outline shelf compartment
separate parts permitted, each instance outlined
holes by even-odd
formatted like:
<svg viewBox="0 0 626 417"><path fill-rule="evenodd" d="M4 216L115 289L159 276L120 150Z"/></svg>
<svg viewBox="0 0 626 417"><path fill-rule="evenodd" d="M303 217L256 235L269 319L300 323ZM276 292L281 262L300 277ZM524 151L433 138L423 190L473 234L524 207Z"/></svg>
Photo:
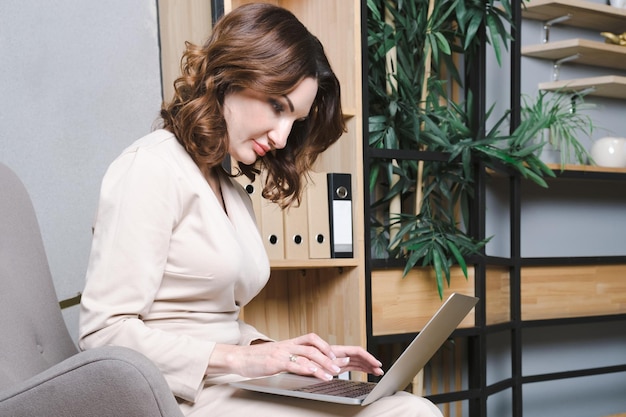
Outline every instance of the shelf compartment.
<svg viewBox="0 0 626 417"><path fill-rule="evenodd" d="M343 272L336 268L332 269L317 269L273 271L267 284L257 296L241 310L240 317L262 333L276 340L284 340L310 332L315 332L332 344L358 344L364 323L361 318L362 302L358 296L362 283L346 279L346 277L357 270Z"/></svg>
<svg viewBox="0 0 626 417"><path fill-rule="evenodd" d="M525 18L542 21L546 21L563 16L570 15L571 18L559 24L570 26L599 31L608 31L616 33L621 33L626 30L626 9L622 9L606 5L579 0L534 0L522 8L522 16Z"/></svg>
<svg viewBox="0 0 626 417"><path fill-rule="evenodd" d="M593 96L617 99L626 99L626 77L610 75L611 76L602 76L578 79L557 81L540 83L538 88L541 90L566 92L567 93L589 90L588 96Z"/></svg>
<svg viewBox="0 0 626 417"><path fill-rule="evenodd" d="M443 301L438 298L434 272L425 268L413 268L406 277L402 277L402 269L395 269L372 271L371 285L372 299L372 332L374 336L419 332L441 305ZM451 269L450 287L446 287L444 291L444 300L453 292L474 296L474 270L468 267L468 279L466 280L459 268ZM458 327L471 327L475 325L473 309Z"/></svg>
<svg viewBox="0 0 626 417"><path fill-rule="evenodd" d="M522 48L522 55L529 57L551 60L557 60L581 54L574 62L581 64L593 66L598 66L615 69L626 70L626 47L622 46L584 39L571 39L567 40L550 42L543 44L531 45Z"/></svg>
<svg viewBox="0 0 626 417"><path fill-rule="evenodd" d="M392 269L372 271L372 327L374 336L379 336L419 332L441 305L443 301L439 299L437 291L434 271L430 268L420 268L412 269L406 277L402 276L403 269ZM503 323L510 321L510 300L509 269L505 267L489 267L486 272L487 280L486 297L483 301L488 325ZM474 269L468 266L468 279L466 280L460 268L454 266L451 270L450 286L445 286L443 298L446 299L451 293L456 292L468 295L474 295L475 291ZM472 311L458 327L466 328L475 326L475 315Z"/></svg>
<svg viewBox="0 0 626 417"><path fill-rule="evenodd" d="M624 314L626 310L626 264L613 265L534 267L523 267L521 271L521 300L522 320L539 320Z"/></svg>

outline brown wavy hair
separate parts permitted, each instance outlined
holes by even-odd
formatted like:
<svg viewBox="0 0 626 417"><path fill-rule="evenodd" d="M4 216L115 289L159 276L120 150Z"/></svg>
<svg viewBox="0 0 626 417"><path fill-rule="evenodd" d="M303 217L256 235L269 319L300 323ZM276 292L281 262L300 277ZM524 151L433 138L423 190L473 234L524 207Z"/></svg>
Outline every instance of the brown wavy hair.
<svg viewBox="0 0 626 417"><path fill-rule="evenodd" d="M236 9L221 18L215 25L211 36L204 45L198 46L188 43L181 62L182 75L174 83L175 94L172 100L162 106L161 113L164 128L172 132L199 166L219 166L227 155L228 139L222 104L227 93L246 88L271 96L288 95L303 78L312 77L318 81L318 91L307 119L294 123L285 148L269 152L253 166L239 164L240 172L252 178L259 173L259 167L268 172L262 196L285 207L301 199L306 174L312 167L317 157L340 137L346 129L341 109L340 85L330 66L322 45L290 11L268 4L247 4Z"/></svg>

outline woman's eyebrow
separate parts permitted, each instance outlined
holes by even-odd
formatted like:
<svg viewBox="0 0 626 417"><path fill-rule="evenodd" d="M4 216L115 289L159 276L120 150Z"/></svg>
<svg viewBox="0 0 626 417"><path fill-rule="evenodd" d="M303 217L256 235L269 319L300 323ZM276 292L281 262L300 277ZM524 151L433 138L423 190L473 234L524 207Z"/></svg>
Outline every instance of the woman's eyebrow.
<svg viewBox="0 0 626 417"><path fill-rule="evenodd" d="M295 109L293 104L287 95L283 95L283 96L287 102L292 113Z"/></svg>

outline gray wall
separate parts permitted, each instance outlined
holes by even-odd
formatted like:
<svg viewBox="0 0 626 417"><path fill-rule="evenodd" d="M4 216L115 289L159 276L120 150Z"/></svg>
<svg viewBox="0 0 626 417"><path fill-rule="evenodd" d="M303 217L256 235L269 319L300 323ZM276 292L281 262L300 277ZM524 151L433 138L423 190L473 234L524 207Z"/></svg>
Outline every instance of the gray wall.
<svg viewBox="0 0 626 417"><path fill-rule="evenodd" d="M59 299L71 298L82 290L91 237L91 225L95 210L101 178L110 161L132 141L150 131L157 116L161 100L159 49L156 0L1 0L0 6L0 160L15 170L24 182L31 194L41 227L44 241ZM71 333L76 336L77 306L63 311Z"/></svg>

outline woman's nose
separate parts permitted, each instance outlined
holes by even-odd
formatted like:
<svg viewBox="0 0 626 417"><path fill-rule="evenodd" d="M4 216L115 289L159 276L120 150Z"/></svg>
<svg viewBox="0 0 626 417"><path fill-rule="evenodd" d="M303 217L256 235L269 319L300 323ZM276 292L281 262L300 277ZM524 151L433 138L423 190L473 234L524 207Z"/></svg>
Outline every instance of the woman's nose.
<svg viewBox="0 0 626 417"><path fill-rule="evenodd" d="M272 147L275 149L281 149L285 147L287 143L288 138L292 128L293 122L289 120L282 120L277 123L275 127L268 132L268 138Z"/></svg>

